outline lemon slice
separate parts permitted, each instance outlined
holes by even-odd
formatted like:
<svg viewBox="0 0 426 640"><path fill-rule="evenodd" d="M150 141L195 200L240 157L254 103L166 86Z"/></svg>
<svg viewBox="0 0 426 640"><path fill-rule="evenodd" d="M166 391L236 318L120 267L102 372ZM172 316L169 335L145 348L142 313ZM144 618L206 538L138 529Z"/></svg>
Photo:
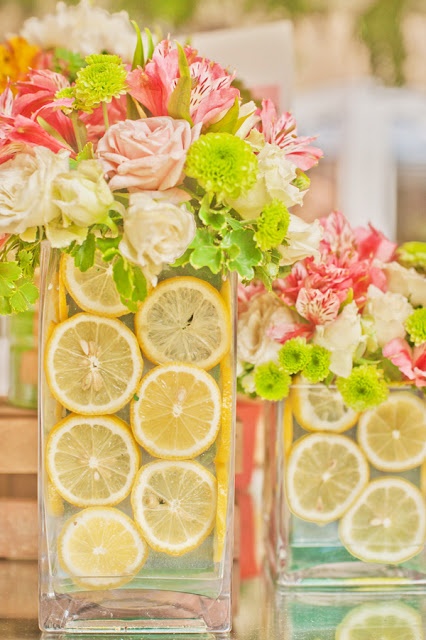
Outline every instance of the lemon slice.
<svg viewBox="0 0 426 640"><path fill-rule="evenodd" d="M91 589L104 589L115 588L130 581L143 565L147 557L148 548L134 522L126 515L117 509L110 507L89 507L72 516L65 524L58 539L58 554L60 563L65 571L69 573L76 584Z"/></svg>
<svg viewBox="0 0 426 640"><path fill-rule="evenodd" d="M291 400L292 399L288 398L284 401L282 426L283 432L283 437L284 453L287 458L292 446L294 430L293 425L293 412Z"/></svg>
<svg viewBox="0 0 426 640"><path fill-rule="evenodd" d="M63 254L61 259L60 272L67 291L82 310L108 317L117 317L129 313L129 309L122 303L113 278L113 270L114 260L108 263L103 260L101 252L95 251L94 265L84 272L75 266L74 258L67 254Z"/></svg>
<svg viewBox="0 0 426 640"><path fill-rule="evenodd" d="M358 413L345 405L339 392L336 388L331 387L321 384L312 385L301 382L293 385L290 394L293 411L298 423L305 429L311 431L324 431L340 433L347 430L356 424L358 417Z"/></svg>
<svg viewBox="0 0 426 640"><path fill-rule="evenodd" d="M71 411L85 415L114 413L126 404L134 394L142 373L142 359L139 346L135 336L120 320L101 317L85 313L79 313L59 324L54 328L45 348L45 371L47 382L55 398Z"/></svg>
<svg viewBox="0 0 426 640"><path fill-rule="evenodd" d="M132 505L135 519L148 543L154 550L175 556L179 556L199 546L211 532L215 521L217 496L216 480L210 472L198 463L193 461L162 461L152 462L141 468L137 476L132 493Z"/></svg>
<svg viewBox="0 0 426 640"><path fill-rule="evenodd" d="M339 533L342 543L352 555L364 561L369 562L398 564L407 560L421 551L425 543L426 531L426 513L424 501L421 493L413 484L401 478L393 477L386 477L374 480L370 483L343 517L339 525Z"/></svg>
<svg viewBox="0 0 426 640"><path fill-rule="evenodd" d="M136 333L144 354L154 363L161 364L180 361L194 364L207 370L215 366L229 350L231 337L230 318L225 301L217 290L207 282L188 276L167 279L154 288L142 304L135 317Z"/></svg>
<svg viewBox="0 0 426 640"><path fill-rule="evenodd" d="M287 460L286 479L286 490L290 509L295 515L305 520L317 523L327 523L340 518L356 499L368 482L369 472L368 464L359 447L346 436L335 434L312 434L303 437L296 442Z"/></svg>
<svg viewBox="0 0 426 640"><path fill-rule="evenodd" d="M426 454L426 405L423 400L409 392L394 392L383 403L365 412L359 419L358 434L358 441L372 465L380 470L396 472L411 469L420 465L424 461Z"/></svg>
<svg viewBox="0 0 426 640"><path fill-rule="evenodd" d="M424 640L422 615L412 607L397 601L384 602L366 603L351 610L337 627L335 640L372 640L376 638L382 640Z"/></svg>
<svg viewBox="0 0 426 640"><path fill-rule="evenodd" d="M215 440L220 425L221 405L221 395L217 384L211 375L204 370L191 365L177 363L168 365L157 366L145 375L136 394L137 399L131 403L131 423L136 440L153 456L172 460L194 458L207 449Z"/></svg>
<svg viewBox="0 0 426 640"><path fill-rule="evenodd" d="M130 492L140 461L139 451L130 430L124 422L114 416L86 416L70 415L52 429L46 442L46 463L49 476L60 495L71 504L82 507L100 505L113 505L123 500Z"/></svg>

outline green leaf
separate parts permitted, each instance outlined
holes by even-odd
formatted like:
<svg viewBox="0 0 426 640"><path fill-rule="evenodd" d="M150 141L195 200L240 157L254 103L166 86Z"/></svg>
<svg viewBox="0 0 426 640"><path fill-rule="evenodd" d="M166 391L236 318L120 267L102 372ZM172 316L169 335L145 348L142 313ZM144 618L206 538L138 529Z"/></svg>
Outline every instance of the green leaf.
<svg viewBox="0 0 426 640"><path fill-rule="evenodd" d="M145 28L145 33L147 37L148 44L148 48L146 58L146 60L150 60L152 57L154 50L154 44L152 36L152 34L149 28Z"/></svg>
<svg viewBox="0 0 426 640"><path fill-rule="evenodd" d="M209 208L201 206L199 212L199 217L203 222L206 226L210 226L214 229L219 231L223 229L226 225L226 219L224 215Z"/></svg>
<svg viewBox="0 0 426 640"><path fill-rule="evenodd" d="M93 144L89 141L84 147L78 154L76 157L77 165L80 161L85 160L90 160L95 158L94 153Z"/></svg>
<svg viewBox="0 0 426 640"><path fill-rule="evenodd" d="M22 284L18 284L14 293L10 296L9 301L13 312L18 313L26 311L38 298L38 290L36 286L31 283L27 281L23 280Z"/></svg>
<svg viewBox="0 0 426 640"><path fill-rule="evenodd" d="M12 308L9 301L9 299L10 298L4 297L0 295L0 315L10 315L12 312Z"/></svg>
<svg viewBox="0 0 426 640"><path fill-rule="evenodd" d="M212 124L208 127L207 132L222 132L234 134L238 127L239 107L239 103L238 99L235 99L233 106L229 109L227 113L218 121Z"/></svg>
<svg viewBox="0 0 426 640"><path fill-rule="evenodd" d="M182 256L176 260L175 261L171 266L174 267L184 266L184 265L188 264L192 252L192 248L188 248Z"/></svg>
<svg viewBox="0 0 426 640"><path fill-rule="evenodd" d="M132 298L135 302L139 301L143 301L146 297L148 292L146 279L140 268L136 266L133 266L134 286L134 290Z"/></svg>
<svg viewBox="0 0 426 640"><path fill-rule="evenodd" d="M74 255L75 263L76 267L80 269L83 273L93 266L94 262L95 252L96 248L96 244L95 237L93 233L89 233L84 241L78 248Z"/></svg>
<svg viewBox="0 0 426 640"><path fill-rule="evenodd" d="M198 228L194 237L190 245L190 249L201 248L208 246L214 246L215 242L214 236L210 232L208 229Z"/></svg>
<svg viewBox="0 0 426 640"><path fill-rule="evenodd" d="M143 67L145 63L144 51L140 28L136 22L132 20L131 23L135 30L137 39L132 64L132 70L138 67L138 66Z"/></svg>
<svg viewBox="0 0 426 640"><path fill-rule="evenodd" d="M219 247L212 246L208 247L201 247L194 250L190 256L190 262L193 267L196 268L208 267L212 273L216 274L222 269L223 257L222 251Z"/></svg>
<svg viewBox="0 0 426 640"><path fill-rule="evenodd" d="M168 115L177 119L185 119L193 126L193 122L190 115L190 103L192 83L189 67L183 47L178 42L177 45L180 76L167 104Z"/></svg>
<svg viewBox="0 0 426 640"><path fill-rule="evenodd" d="M222 242L222 248L229 248L230 254L232 249L238 248L239 251L237 255L232 251L232 256L228 261L228 269L237 271L244 279L253 279L254 275L254 267L258 265L262 260L262 253L257 247L254 239L254 235L253 231L246 229L242 229L229 232L224 238Z"/></svg>
<svg viewBox="0 0 426 640"><path fill-rule="evenodd" d="M115 262L113 266L113 278L120 296L126 300L131 300L132 298L134 285L133 284L132 271L128 268L128 264L121 255Z"/></svg>
<svg viewBox="0 0 426 640"><path fill-rule="evenodd" d="M117 250L121 240L121 237L115 237L111 238L96 238L96 247L104 254L114 248Z"/></svg>
<svg viewBox="0 0 426 640"><path fill-rule="evenodd" d="M18 280L22 275L22 270L19 266L17 262L13 262L0 263L0 277L12 282Z"/></svg>

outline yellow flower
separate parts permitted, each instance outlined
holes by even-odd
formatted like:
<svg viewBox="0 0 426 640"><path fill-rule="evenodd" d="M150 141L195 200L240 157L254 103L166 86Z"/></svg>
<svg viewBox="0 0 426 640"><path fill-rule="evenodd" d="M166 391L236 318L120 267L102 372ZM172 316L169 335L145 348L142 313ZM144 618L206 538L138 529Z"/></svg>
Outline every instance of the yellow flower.
<svg viewBox="0 0 426 640"><path fill-rule="evenodd" d="M25 78L29 68L33 67L36 59L40 52L39 48L30 44L22 37L15 36L0 45L0 92L6 88L8 81L16 81Z"/></svg>

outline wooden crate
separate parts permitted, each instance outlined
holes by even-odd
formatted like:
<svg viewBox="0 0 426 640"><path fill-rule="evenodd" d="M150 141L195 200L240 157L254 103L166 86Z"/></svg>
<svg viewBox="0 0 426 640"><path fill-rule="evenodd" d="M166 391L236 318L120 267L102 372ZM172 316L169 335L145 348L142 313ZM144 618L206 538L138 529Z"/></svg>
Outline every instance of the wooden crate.
<svg viewBox="0 0 426 640"><path fill-rule="evenodd" d="M37 411L19 409L8 405L4 399L0 399L0 554L0 558L15 559L37 559Z"/></svg>

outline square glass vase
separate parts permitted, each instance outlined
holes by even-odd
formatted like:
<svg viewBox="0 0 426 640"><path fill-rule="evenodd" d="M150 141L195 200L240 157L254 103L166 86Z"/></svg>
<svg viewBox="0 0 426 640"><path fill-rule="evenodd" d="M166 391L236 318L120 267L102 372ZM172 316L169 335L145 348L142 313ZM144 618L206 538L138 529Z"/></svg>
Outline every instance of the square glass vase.
<svg viewBox="0 0 426 640"><path fill-rule="evenodd" d="M70 260L44 245L41 260L39 419L39 573L39 625L43 631L69 634L178 633L228 632L231 626L231 578L233 551L235 402L234 341L236 283L232 277L214 276L209 272L177 268L161 271L156 284L134 314L120 307L120 300L111 300L111 268L96 257L94 266L83 275ZM176 338L176 325L181 322L181 338Z"/></svg>
<svg viewBox="0 0 426 640"><path fill-rule="evenodd" d="M426 405L423 392L411 386L397 385L390 387L387 399L374 408L358 413L347 407L337 389L320 384L294 383L285 401L266 403L266 475L264 500L267 562L275 582L284 587L322 589L347 587L353 589L374 589L395 586L412 590L426 585L426 462Z"/></svg>

